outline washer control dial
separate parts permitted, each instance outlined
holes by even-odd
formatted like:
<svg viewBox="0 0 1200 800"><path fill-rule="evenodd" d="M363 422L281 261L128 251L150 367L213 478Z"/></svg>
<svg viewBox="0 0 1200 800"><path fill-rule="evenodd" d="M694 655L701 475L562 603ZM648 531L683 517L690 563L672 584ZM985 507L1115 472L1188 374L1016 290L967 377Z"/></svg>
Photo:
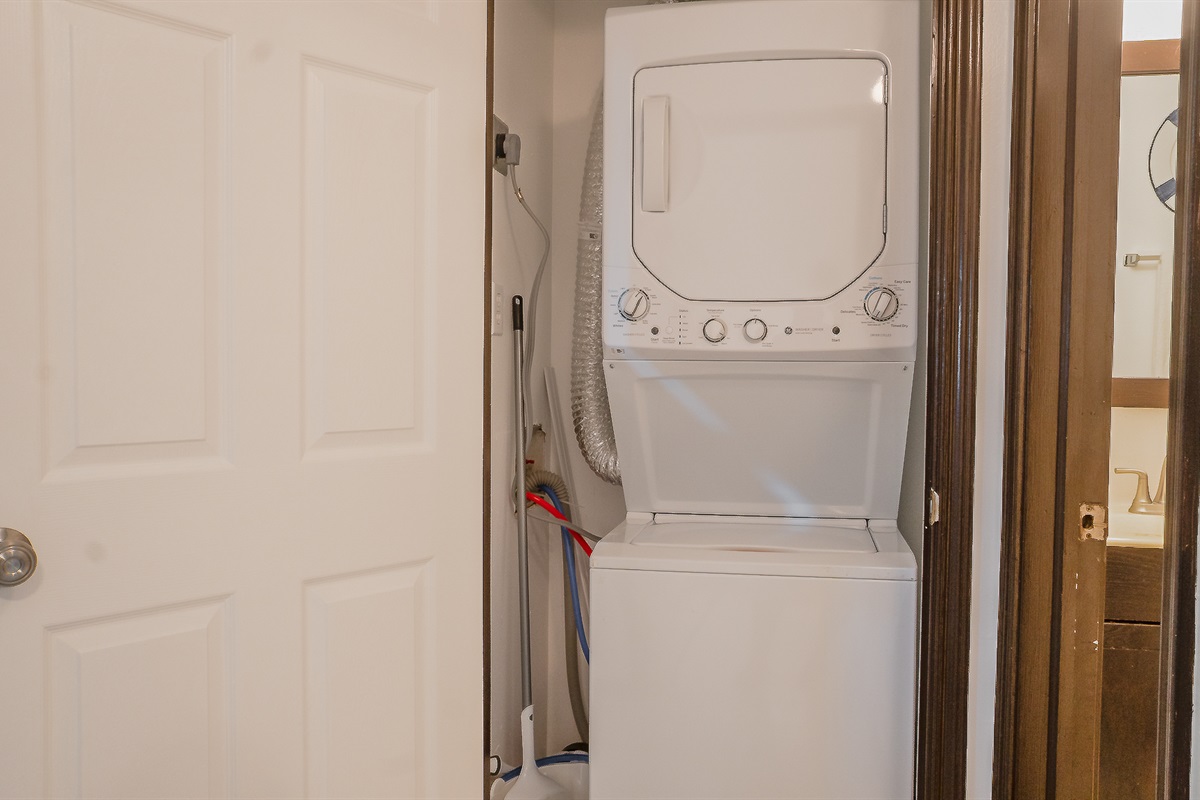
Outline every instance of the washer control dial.
<svg viewBox="0 0 1200 800"><path fill-rule="evenodd" d="M746 339L752 342L761 342L766 338L767 332L767 325L760 319L754 318L744 322L743 331Z"/></svg>
<svg viewBox="0 0 1200 800"><path fill-rule="evenodd" d="M628 320L634 321L642 319L650 312L650 298L644 289L633 288L623 291L618 301L618 309L621 316Z"/></svg>
<svg viewBox="0 0 1200 800"><path fill-rule="evenodd" d="M713 318L705 322L702 329L702 333L707 340L714 343L722 341L727 336L727 328L725 324L721 319Z"/></svg>
<svg viewBox="0 0 1200 800"><path fill-rule="evenodd" d="M881 322L892 319L899 310L899 301L895 291L887 287L875 287L866 294L863 305L865 311L872 320Z"/></svg>

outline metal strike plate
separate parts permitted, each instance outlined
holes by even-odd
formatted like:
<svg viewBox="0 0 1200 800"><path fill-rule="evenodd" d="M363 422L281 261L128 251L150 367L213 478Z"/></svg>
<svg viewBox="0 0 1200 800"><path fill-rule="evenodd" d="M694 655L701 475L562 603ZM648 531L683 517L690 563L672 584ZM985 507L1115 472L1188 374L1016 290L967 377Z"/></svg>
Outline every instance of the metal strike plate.
<svg viewBox="0 0 1200 800"><path fill-rule="evenodd" d="M1085 504L1080 505L1080 516L1079 537L1081 541L1091 540L1098 541L1106 541L1108 532L1107 517L1107 506L1102 504Z"/></svg>

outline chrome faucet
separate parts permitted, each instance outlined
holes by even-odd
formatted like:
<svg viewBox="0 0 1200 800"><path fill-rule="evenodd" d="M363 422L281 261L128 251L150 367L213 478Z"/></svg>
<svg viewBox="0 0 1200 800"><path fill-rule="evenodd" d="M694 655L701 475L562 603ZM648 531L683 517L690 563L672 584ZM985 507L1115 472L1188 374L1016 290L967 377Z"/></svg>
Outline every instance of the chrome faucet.
<svg viewBox="0 0 1200 800"><path fill-rule="evenodd" d="M1164 515L1165 503L1165 456L1155 497L1151 499L1149 492L1148 479L1147 473L1141 470L1126 468L1114 468L1114 474L1133 474L1138 476L1138 482L1135 496L1128 510L1132 514Z"/></svg>

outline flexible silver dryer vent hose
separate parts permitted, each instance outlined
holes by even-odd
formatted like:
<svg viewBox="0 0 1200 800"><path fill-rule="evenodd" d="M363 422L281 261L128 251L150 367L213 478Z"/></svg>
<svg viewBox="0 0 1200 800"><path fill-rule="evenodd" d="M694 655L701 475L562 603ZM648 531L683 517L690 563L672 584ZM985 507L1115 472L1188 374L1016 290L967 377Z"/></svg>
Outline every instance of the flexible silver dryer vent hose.
<svg viewBox="0 0 1200 800"><path fill-rule="evenodd" d="M571 404L574 427L580 449L589 467L601 478L609 483L621 484L620 470L603 368L602 319L602 258L601 229L603 217L603 101L601 96L593 121L587 149L582 188L574 308L574 321L571 375Z"/></svg>
<svg viewBox="0 0 1200 800"><path fill-rule="evenodd" d="M603 217L603 103L601 94L590 133L583 176L577 257L571 375L571 402L573 422L579 446L587 464L602 479L613 484L621 484L621 475L606 387L603 365L602 320L602 254L601 232ZM690 0L651 0L651 4L685 2Z"/></svg>

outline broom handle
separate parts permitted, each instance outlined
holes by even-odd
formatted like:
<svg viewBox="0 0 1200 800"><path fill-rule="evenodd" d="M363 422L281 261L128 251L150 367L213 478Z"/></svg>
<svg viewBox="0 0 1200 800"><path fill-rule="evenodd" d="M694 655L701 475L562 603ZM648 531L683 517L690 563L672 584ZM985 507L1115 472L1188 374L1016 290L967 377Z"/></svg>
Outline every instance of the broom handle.
<svg viewBox="0 0 1200 800"><path fill-rule="evenodd" d="M522 707L527 708L532 705L532 688L528 567L527 506L525 498L526 450L526 388L524 384L525 364L523 309L523 297L514 294L512 302L514 341L516 440L515 483L517 522L518 576L521 657Z"/></svg>

